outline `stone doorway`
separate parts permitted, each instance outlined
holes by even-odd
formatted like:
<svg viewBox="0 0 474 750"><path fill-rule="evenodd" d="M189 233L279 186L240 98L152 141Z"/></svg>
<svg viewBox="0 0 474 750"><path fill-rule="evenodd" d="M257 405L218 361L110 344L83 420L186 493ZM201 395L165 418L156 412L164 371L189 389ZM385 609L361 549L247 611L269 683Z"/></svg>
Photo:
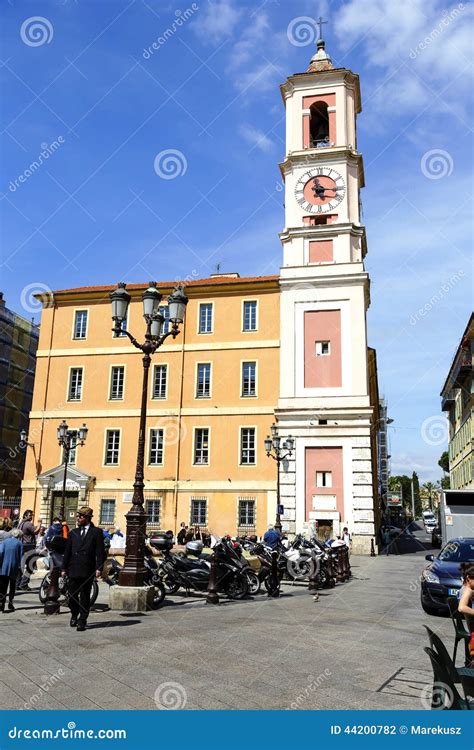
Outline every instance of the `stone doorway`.
<svg viewBox="0 0 474 750"><path fill-rule="evenodd" d="M65 495L64 511L65 509L64 517L70 530L71 529L76 527L76 518L79 505L79 491L68 491ZM53 517L57 515L60 516L62 501L62 491L53 491Z"/></svg>

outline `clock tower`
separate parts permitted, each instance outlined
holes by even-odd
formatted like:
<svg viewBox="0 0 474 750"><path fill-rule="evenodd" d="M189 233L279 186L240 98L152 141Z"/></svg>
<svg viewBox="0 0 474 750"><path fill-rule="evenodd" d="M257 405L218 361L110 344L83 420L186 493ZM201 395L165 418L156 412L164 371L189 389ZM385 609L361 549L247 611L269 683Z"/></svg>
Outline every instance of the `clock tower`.
<svg viewBox="0 0 474 750"><path fill-rule="evenodd" d="M374 517L375 505L372 458L373 412L369 383L369 354L366 331L366 314L370 301L369 277L364 267L366 236L360 213L360 192L364 184L363 158L357 147L356 118L361 109L359 77L348 69L334 67L322 40L318 39L316 52L306 72L290 76L280 88L286 110L286 156L280 167L285 186L285 229L280 233L283 249L283 263L280 273L281 334L280 395L276 415L281 436L292 435L295 439L295 449L291 458L282 465L280 479L283 527L291 533L315 529L320 537L339 535L346 525L352 535L354 552L368 553L375 532Z"/></svg>

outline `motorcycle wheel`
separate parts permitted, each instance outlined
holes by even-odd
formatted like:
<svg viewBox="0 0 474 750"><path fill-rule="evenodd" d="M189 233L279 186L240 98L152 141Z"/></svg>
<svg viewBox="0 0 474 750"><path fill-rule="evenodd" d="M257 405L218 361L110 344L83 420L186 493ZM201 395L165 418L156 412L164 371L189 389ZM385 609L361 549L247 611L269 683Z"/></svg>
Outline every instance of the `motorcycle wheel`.
<svg viewBox="0 0 474 750"><path fill-rule="evenodd" d="M41 583L39 591L39 598L41 603L44 604L46 601L47 597L47 593L50 583L50 573L47 573L44 577Z"/></svg>
<svg viewBox="0 0 474 750"><path fill-rule="evenodd" d="M162 574L164 575L160 575L160 582L164 587L166 595L172 595L176 593L180 588L180 584L172 581L166 574Z"/></svg>
<svg viewBox="0 0 474 750"><path fill-rule="evenodd" d="M91 597L91 606L94 604L98 596L99 591L98 580L94 578L92 586Z"/></svg>
<svg viewBox="0 0 474 750"><path fill-rule="evenodd" d="M153 601L153 609L157 609L163 602L165 598L166 594L164 585L160 582L154 582L154 586L155 590Z"/></svg>
<svg viewBox="0 0 474 750"><path fill-rule="evenodd" d="M249 595L255 595L260 592L261 584L260 580L257 574L252 570L246 570L246 575L248 583L249 589Z"/></svg>
<svg viewBox="0 0 474 750"><path fill-rule="evenodd" d="M229 598L235 600L239 600L245 598L249 592L249 585L248 580L245 574L241 575L235 575L228 584L226 592Z"/></svg>

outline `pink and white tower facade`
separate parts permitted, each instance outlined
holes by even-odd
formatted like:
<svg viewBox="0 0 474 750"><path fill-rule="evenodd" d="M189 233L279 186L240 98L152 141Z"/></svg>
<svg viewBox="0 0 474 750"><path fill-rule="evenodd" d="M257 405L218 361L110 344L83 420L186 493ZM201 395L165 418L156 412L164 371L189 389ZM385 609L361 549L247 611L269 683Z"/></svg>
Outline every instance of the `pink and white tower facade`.
<svg viewBox="0 0 474 750"><path fill-rule="evenodd" d="M370 300L369 277L365 270L366 238L360 215L360 190L364 185L363 159L357 149L356 116L361 110L359 77L348 69L334 67L320 39L317 50L306 73L291 75L281 87L286 110L286 158L280 166L285 185L285 229L279 234L283 247L283 264L280 272L281 328L280 395L276 415L281 436L291 435L296 439L293 457L282 466L280 478L283 528L292 533L318 528L319 535L338 535L346 525L353 537L353 551L368 554L374 531L374 499L371 441L373 415L369 387L369 355L366 330L366 314Z"/></svg>

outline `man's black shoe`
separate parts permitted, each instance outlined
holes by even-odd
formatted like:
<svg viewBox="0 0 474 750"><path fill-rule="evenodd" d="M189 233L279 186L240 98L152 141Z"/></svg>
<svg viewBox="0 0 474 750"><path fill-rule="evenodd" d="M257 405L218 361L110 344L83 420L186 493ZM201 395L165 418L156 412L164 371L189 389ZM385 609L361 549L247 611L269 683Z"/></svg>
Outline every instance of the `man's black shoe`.
<svg viewBox="0 0 474 750"><path fill-rule="evenodd" d="M76 627L77 625L77 618L73 617L71 617L70 620L70 626L72 627Z"/></svg>
<svg viewBox="0 0 474 750"><path fill-rule="evenodd" d="M15 611L15 608L12 602L9 602L8 607L8 611L11 611L9 612Z"/></svg>
<svg viewBox="0 0 474 750"><path fill-rule="evenodd" d="M86 629L86 625L83 623L78 623L77 626L77 631L85 631Z"/></svg>

